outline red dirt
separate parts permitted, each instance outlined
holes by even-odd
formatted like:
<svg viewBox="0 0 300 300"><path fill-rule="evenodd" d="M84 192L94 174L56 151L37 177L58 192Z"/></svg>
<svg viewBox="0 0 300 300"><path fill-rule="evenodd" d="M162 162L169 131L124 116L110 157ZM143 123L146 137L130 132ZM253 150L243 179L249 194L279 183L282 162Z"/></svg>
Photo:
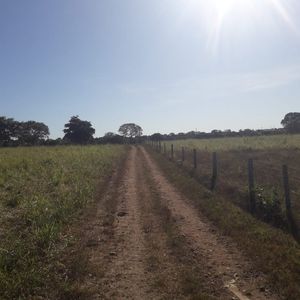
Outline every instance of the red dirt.
<svg viewBox="0 0 300 300"><path fill-rule="evenodd" d="M203 217L198 212L169 182L144 148L132 147L119 181L113 177L106 192L100 200L93 217L88 222L83 232L87 232L86 241L86 255L88 259L90 272L80 285L80 289L89 291L89 299L193 299L192 291L186 291L182 282L182 276L188 271L193 272L193 264L200 266L203 278L202 286L207 285L204 293L214 299L277 299L279 298L267 291L265 278L263 274L254 270L250 263L237 249L231 240L217 233L216 229ZM175 223L175 234L184 237L186 243L184 247L183 260L179 261L167 241L168 234L163 225L163 217L155 209L156 202L168 209ZM188 260L192 265L185 265Z"/></svg>

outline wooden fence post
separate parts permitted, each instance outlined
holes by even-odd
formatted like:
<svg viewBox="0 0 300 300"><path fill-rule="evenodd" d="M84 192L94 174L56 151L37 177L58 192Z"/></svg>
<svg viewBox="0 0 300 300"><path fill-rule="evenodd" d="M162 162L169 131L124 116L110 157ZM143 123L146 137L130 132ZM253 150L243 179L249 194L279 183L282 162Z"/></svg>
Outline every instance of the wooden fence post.
<svg viewBox="0 0 300 300"><path fill-rule="evenodd" d="M159 141L159 152L161 153L162 148L160 139Z"/></svg>
<svg viewBox="0 0 300 300"><path fill-rule="evenodd" d="M212 171L211 188L212 192L216 187L217 177L218 173L218 169L217 154L216 152L213 152L212 159Z"/></svg>
<svg viewBox="0 0 300 300"><path fill-rule="evenodd" d="M164 142L164 155L166 155L166 144Z"/></svg>
<svg viewBox="0 0 300 300"><path fill-rule="evenodd" d="M249 159L248 162L248 181L249 189L250 207L250 211L252 214L255 213L256 209L256 198L255 191L254 174L254 168L253 159Z"/></svg>
<svg viewBox="0 0 300 300"><path fill-rule="evenodd" d="M194 169L197 169L197 153L196 149L193 149L193 159Z"/></svg>
<svg viewBox="0 0 300 300"><path fill-rule="evenodd" d="M186 148L182 147L182 164L185 160L185 149Z"/></svg>
<svg viewBox="0 0 300 300"><path fill-rule="evenodd" d="M286 214L290 229L290 230L294 237L299 239L299 235L297 226L295 221L294 220L292 212L292 207L291 203L290 190L289 182L288 167L287 165L283 165L282 168L283 181L285 198Z"/></svg>
<svg viewBox="0 0 300 300"><path fill-rule="evenodd" d="M174 157L174 146L175 145L171 144L171 158L173 161Z"/></svg>

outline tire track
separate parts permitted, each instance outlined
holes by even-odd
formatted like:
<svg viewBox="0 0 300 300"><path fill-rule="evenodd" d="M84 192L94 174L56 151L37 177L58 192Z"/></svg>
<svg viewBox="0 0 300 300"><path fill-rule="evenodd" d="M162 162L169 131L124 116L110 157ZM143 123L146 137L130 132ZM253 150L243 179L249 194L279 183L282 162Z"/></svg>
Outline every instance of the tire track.
<svg viewBox="0 0 300 300"><path fill-rule="evenodd" d="M141 150L139 149L139 156L140 175L141 181L139 185L139 191L141 194L141 209L143 216L145 231L147 232L148 260L149 258L153 274L152 283L161 295L161 299L219 299L222 294L222 299L232 299L232 295L221 285L216 286L214 282L219 281L215 278L207 278L203 267L203 263L185 243L185 239L179 231L176 223L169 210L162 201L160 192L157 188L156 182L154 181Z"/></svg>
<svg viewBox="0 0 300 300"><path fill-rule="evenodd" d="M278 299L278 297L264 291L261 287L265 286L265 279L263 274L253 271L250 264L236 248L230 240L217 234L212 226L207 223L203 217L199 217L199 213L188 203L187 199L184 199L168 181L143 147L141 148L149 169L160 193L162 198L176 219L182 233L197 255L205 258L207 264L213 273L221 279L224 285L232 294L237 299L245 300L250 299Z"/></svg>
<svg viewBox="0 0 300 300"><path fill-rule="evenodd" d="M176 264L170 256L170 252L167 246L167 236L162 227L163 227L161 217L157 214L157 210L160 210L159 200L156 196L153 187L149 181L149 174L145 167L145 162L142 158L143 156L139 148L137 157L138 163L137 171L139 180L138 185L138 193L139 203L143 225L143 232L145 236L147 249L146 262L146 268L149 273L149 284L152 290L156 291L156 299L182 299L178 277L178 269Z"/></svg>
<svg viewBox="0 0 300 300"><path fill-rule="evenodd" d="M119 196L117 212L117 217L114 230L114 241L108 254L111 259L109 270L105 275L101 286L106 290L102 296L106 299L150 299L152 298L148 283L147 272L144 267L145 265L144 259L146 253L145 242L142 230L141 217L138 202L138 183L137 170L136 147L132 147L130 151L122 184L119 192Z"/></svg>

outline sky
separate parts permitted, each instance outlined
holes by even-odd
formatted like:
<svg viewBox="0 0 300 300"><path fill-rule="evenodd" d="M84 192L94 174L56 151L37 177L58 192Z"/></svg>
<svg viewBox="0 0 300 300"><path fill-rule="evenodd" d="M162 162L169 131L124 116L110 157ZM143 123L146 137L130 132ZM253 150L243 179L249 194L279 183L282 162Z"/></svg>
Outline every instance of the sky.
<svg viewBox="0 0 300 300"><path fill-rule="evenodd" d="M0 114L20 121L33 120L48 124L52 138L62 137L64 124L74 115L91 122L96 131L96 136L101 136L107 132L116 132L123 123L137 123L143 128L145 134L179 132L194 130L209 132L214 129L257 129L281 127L280 122L286 113L300 110L300 1L295 0L53 0L0 0Z"/></svg>

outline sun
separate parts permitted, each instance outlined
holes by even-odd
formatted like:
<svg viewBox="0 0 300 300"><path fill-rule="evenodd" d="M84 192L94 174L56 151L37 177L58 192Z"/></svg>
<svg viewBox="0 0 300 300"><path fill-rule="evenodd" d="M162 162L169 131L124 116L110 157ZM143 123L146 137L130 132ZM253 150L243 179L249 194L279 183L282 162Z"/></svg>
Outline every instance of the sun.
<svg viewBox="0 0 300 300"><path fill-rule="evenodd" d="M236 31L240 28L249 28L252 26L265 26L268 21L272 20L273 24L281 22L286 24L290 29L297 33L298 30L295 25L291 16L291 10L293 6L293 0L185 0L186 11L185 16L187 18L191 17L200 21L209 32L209 47L213 52L218 48L222 36L226 35L226 38L233 36ZM229 22L230 26L227 26Z"/></svg>
<svg viewBox="0 0 300 300"><path fill-rule="evenodd" d="M244 2L244 5L247 0L211 0L211 4L209 5L212 5L220 15L225 15L236 8L239 5Z"/></svg>
<svg viewBox="0 0 300 300"><path fill-rule="evenodd" d="M245 9L254 2L257 0L188 0L187 5L192 9L198 9L196 8L203 9L211 9L220 14L221 15L227 15L225 14L232 12L230 11ZM262 1L264 0L259 0Z"/></svg>

